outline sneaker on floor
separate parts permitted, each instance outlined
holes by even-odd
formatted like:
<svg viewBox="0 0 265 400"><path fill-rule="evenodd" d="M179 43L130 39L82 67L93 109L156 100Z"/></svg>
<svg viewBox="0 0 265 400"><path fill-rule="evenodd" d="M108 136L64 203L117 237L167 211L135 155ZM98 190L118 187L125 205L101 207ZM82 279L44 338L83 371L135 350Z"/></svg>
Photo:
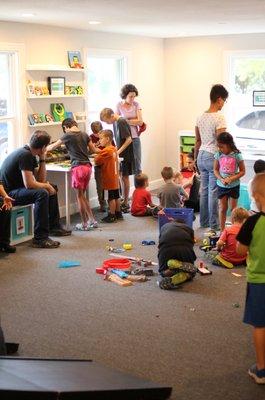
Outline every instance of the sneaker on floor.
<svg viewBox="0 0 265 400"><path fill-rule="evenodd" d="M81 223L77 223L79 224L76 224L75 229L77 231L87 231L92 230L89 225L85 225Z"/></svg>
<svg viewBox="0 0 265 400"><path fill-rule="evenodd" d="M55 241L49 238L41 240L32 239L32 247L37 248L58 248L60 246L60 242L59 241Z"/></svg>
<svg viewBox="0 0 265 400"><path fill-rule="evenodd" d="M180 271L188 273L193 277L196 275L197 271L197 267L193 264L188 262L184 262L174 259L169 259L167 263L168 268L171 269Z"/></svg>
<svg viewBox="0 0 265 400"><path fill-rule="evenodd" d="M71 230L67 230L60 227L59 228L55 228L50 230L49 232L50 236L54 236L58 237L69 236L73 233L72 232Z"/></svg>
<svg viewBox="0 0 265 400"><path fill-rule="evenodd" d="M191 279L191 278L190 274L184 272L180 272L170 277L168 277L162 278L160 282L159 283L159 287L162 289L166 290L170 290L179 288L180 285L186 281Z"/></svg>
<svg viewBox="0 0 265 400"><path fill-rule="evenodd" d="M15 253L16 251L16 247L9 244L0 244L0 251L7 253Z"/></svg>
<svg viewBox="0 0 265 400"><path fill-rule="evenodd" d="M115 214L116 219L119 220L123 220L124 218L121 211L116 211Z"/></svg>
<svg viewBox="0 0 265 400"><path fill-rule="evenodd" d="M258 384L265 384L265 369L259 370L258 370L256 365L254 365L249 368L248 373L255 381Z"/></svg>
<svg viewBox="0 0 265 400"><path fill-rule="evenodd" d="M109 214L108 215L100 220L103 222L108 223L112 223L117 222L117 219L115 215Z"/></svg>
<svg viewBox="0 0 265 400"><path fill-rule="evenodd" d="M130 207L127 203L127 205L123 203L122 205L121 203L121 211L124 213L129 213L130 211Z"/></svg>
<svg viewBox="0 0 265 400"><path fill-rule="evenodd" d="M92 221L94 222L90 222L89 225L90 228L95 229L93 228L98 228L98 222L96 221Z"/></svg>

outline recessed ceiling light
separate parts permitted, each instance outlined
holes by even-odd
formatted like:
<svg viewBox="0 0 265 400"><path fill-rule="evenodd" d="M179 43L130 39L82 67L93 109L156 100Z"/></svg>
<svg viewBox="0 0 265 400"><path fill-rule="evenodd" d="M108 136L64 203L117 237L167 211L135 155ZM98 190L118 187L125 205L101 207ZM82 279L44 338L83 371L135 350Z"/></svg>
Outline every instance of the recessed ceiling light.
<svg viewBox="0 0 265 400"><path fill-rule="evenodd" d="M88 23L91 25L97 25L101 23L100 21L89 21Z"/></svg>
<svg viewBox="0 0 265 400"><path fill-rule="evenodd" d="M32 13L24 13L20 15L23 17L33 17L36 15Z"/></svg>

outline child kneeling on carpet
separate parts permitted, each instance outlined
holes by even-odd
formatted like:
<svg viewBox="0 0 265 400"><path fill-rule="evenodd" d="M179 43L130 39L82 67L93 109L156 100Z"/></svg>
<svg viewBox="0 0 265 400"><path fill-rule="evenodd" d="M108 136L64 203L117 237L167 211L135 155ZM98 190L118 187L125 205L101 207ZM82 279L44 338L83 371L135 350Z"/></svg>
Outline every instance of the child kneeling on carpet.
<svg viewBox="0 0 265 400"><path fill-rule="evenodd" d="M163 289L173 289L177 287L182 283L193 278L195 275L197 270L194 264L196 257L194 250L194 231L181 220L179 219L165 224L161 227L159 239L158 252L159 272L162 277L159 286Z"/></svg>
<svg viewBox="0 0 265 400"><path fill-rule="evenodd" d="M238 243L237 248L238 253L244 256L248 252L246 273L247 275L247 292L244 316L243 322L254 326L254 339L256 354L256 363L248 369L248 374L259 384L265 384L265 261L265 247L264 243L265 221L265 173L260 173L254 176L251 189L253 197L257 205L259 212L249 217L241 228L237 236Z"/></svg>
<svg viewBox="0 0 265 400"><path fill-rule="evenodd" d="M101 221L103 222L110 223L116 222L118 219L122 220L123 218L120 206L119 181L119 171L117 150L115 146L112 145L113 139L113 134L111 130L102 130L100 133L100 144L103 148L95 157L95 165L100 165L102 169L102 173L101 177L102 181L102 186L103 190L108 190L108 195L109 211L108 215L104 217Z"/></svg>
<svg viewBox="0 0 265 400"><path fill-rule="evenodd" d="M135 176L135 189L132 196L131 213L134 216L148 216L153 215L153 209L156 207L153 203L151 197L151 193L146 189L148 186L148 176L142 173Z"/></svg>
<svg viewBox="0 0 265 400"><path fill-rule="evenodd" d="M241 207L233 209L231 216L232 225L225 228L216 244L217 250L221 252L213 259L212 264L228 268L232 268L239 265L246 265L246 255L239 255L236 251L237 242L236 237L240 230L243 224L249 216L249 212L245 209Z"/></svg>

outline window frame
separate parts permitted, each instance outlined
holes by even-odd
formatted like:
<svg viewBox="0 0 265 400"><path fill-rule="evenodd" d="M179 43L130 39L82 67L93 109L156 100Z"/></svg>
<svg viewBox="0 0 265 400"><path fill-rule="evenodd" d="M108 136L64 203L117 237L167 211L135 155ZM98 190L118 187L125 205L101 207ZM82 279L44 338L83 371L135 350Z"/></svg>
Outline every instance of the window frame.
<svg viewBox="0 0 265 400"><path fill-rule="evenodd" d="M8 138L8 152L12 151L23 144L26 139L26 111L25 88L25 46L21 43L12 43L0 42L0 52L9 54L10 70L10 75L13 77L10 81L10 88L13 92L11 99L12 103L10 104L11 112L6 116L1 116L0 121L3 122L11 123L12 125L13 134L11 138Z"/></svg>
<svg viewBox="0 0 265 400"><path fill-rule="evenodd" d="M88 57L95 58L111 58L116 59L120 58L123 63L123 72L120 78L121 83L121 87L127 83L131 80L132 62L132 52L127 50L102 49L94 48L84 48L83 51L85 63L85 67L88 72L88 68L87 64L88 60ZM89 110L89 98L90 94L88 85L87 72L85 75L86 100L86 112L87 118L86 127L89 131L89 119L88 117L91 111L92 110ZM94 112L97 110L93 110L92 112Z"/></svg>

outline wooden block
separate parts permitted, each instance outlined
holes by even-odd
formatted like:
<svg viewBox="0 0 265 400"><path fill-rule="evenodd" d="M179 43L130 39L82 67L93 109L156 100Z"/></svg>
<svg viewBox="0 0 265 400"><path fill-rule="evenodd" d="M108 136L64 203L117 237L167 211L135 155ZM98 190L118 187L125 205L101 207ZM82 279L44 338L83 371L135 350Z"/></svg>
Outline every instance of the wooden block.
<svg viewBox="0 0 265 400"><path fill-rule="evenodd" d="M128 281L130 280L120 278L120 277L115 274L111 274L107 276L106 275L106 279L119 285L124 287L129 286L133 285L132 284L132 282Z"/></svg>

